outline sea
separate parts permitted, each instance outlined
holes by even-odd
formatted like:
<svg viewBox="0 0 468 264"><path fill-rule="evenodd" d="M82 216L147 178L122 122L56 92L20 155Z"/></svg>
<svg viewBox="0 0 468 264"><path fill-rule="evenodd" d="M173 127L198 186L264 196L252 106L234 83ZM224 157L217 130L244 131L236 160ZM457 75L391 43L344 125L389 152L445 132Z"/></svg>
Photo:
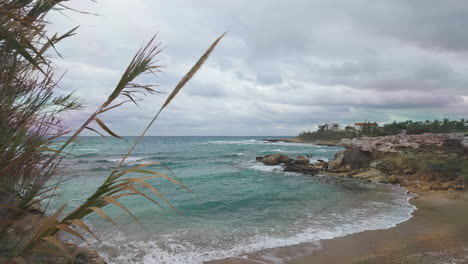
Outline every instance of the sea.
<svg viewBox="0 0 468 264"><path fill-rule="evenodd" d="M412 196L402 187L341 178L337 179L321 175L313 176L283 171L281 166L266 166L254 159L258 156L281 153L293 158L302 155L310 157L311 162L318 160L332 160L341 147L299 143L269 142L263 137L244 136L240 137L144 137L122 168L129 168L142 164L155 162L160 164L145 168L170 175L190 189L189 191L164 178L147 179L175 208L171 207L152 192L145 192L162 205L157 205L139 196L128 196L119 200L141 221L141 226L119 207L112 205L105 206L104 211L116 222L117 227L95 214L88 215L84 220L104 243L89 238L90 244L110 263L168 263L173 264L194 263L242 255L261 250L329 239L367 230L386 229L408 220L416 208L408 202ZM65 211L70 211L91 195L110 173L137 138L128 136L124 140L105 137L80 137L63 162L63 171L51 184L60 180L57 196L53 197L47 207L48 211L52 212L62 205L67 204ZM141 174L129 174L128 177L141 177Z"/></svg>

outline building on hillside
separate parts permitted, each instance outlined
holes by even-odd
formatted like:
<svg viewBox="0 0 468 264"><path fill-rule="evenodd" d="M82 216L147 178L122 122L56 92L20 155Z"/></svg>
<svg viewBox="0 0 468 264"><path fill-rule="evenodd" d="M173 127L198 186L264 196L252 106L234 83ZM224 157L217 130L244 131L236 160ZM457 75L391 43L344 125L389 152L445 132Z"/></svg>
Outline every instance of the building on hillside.
<svg viewBox="0 0 468 264"><path fill-rule="evenodd" d="M325 124L317 126L319 127L318 131L336 131L340 130L340 127L338 123L327 123Z"/></svg>
<svg viewBox="0 0 468 264"><path fill-rule="evenodd" d="M365 125L366 127L366 125L370 127L376 127L378 126L377 123L373 122L372 123L370 122L365 122L363 123L355 123L355 129L358 130L362 130Z"/></svg>

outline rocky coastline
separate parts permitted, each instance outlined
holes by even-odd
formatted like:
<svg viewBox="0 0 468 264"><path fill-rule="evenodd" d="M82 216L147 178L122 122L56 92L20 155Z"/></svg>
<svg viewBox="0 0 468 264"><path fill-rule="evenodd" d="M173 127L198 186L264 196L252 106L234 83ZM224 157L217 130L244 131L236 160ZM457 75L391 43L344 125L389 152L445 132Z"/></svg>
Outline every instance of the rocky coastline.
<svg viewBox="0 0 468 264"><path fill-rule="evenodd" d="M318 174L339 177L348 177L373 182L397 184L417 192L423 192L437 190L457 191L465 189L465 183L468 178L468 143L463 134L432 134L410 135L402 134L393 136L375 137L367 137L351 139L342 139L340 145L346 149L335 154L335 160L327 161L319 160L311 164L309 157L300 156L294 159L282 154L269 155L262 157L257 157L256 160L266 165L282 165L285 171L313 175Z"/></svg>
<svg viewBox="0 0 468 264"><path fill-rule="evenodd" d="M424 134L420 135L402 135L353 139L344 139L340 143L346 150L336 153L334 161L318 160L312 163L310 157L300 156L293 159L281 153L255 158L266 165L281 165L285 171L290 171L313 176L322 174L324 179L329 179L333 182L341 182L347 178L352 178L364 181L392 184L398 184L417 195L410 202L418 208L411 219L388 229L366 231L332 239L319 241L319 250L314 250L317 244L307 243L264 250L243 255L207 262L211 264L231 264L280 263L297 264L320 263L328 264L341 263L391 264L398 263L465 263L468 259L468 227L467 220L468 192L465 188L468 168L467 142L463 134ZM272 263L272 259L278 260Z"/></svg>

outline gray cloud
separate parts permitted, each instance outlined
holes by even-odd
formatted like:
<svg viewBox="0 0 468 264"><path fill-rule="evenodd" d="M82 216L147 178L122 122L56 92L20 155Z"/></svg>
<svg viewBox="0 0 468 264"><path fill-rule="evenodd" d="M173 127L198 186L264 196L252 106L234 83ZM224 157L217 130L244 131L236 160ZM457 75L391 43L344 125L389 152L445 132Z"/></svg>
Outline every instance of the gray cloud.
<svg viewBox="0 0 468 264"><path fill-rule="evenodd" d="M65 116L71 126L77 126L112 90L136 50L157 31L165 47L159 58L164 70L156 79L148 75L141 80L145 83L158 83L161 91L168 92L216 37L228 29L228 34L200 72L182 91L162 116L152 135L293 135L304 129L310 129L320 122L335 121L349 123L367 118L380 122L405 119L462 118L468 114L468 36L464 31L468 21L468 2L454 0L378 1L365 0L347 1L343 0L315 1L306 0L284 1L277 0L237 1L199 0L151 1L147 0L121 1L102 0L97 4L90 1L70 2L75 8L100 14L100 17L71 13L72 20L59 14L52 16L53 30L63 32L80 23L79 34L58 47L66 60L55 60L58 67L68 69L68 73L60 85L65 92L75 90L87 105L86 110ZM107 114L105 118L111 128L125 135L134 135L140 131L164 99L162 94L146 97L140 108L130 105Z"/></svg>

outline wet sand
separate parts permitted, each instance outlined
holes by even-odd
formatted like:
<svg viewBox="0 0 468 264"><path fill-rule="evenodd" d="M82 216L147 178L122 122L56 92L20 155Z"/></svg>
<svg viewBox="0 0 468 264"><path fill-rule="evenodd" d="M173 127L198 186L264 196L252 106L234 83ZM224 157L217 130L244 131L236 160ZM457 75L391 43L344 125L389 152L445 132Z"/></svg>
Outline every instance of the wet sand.
<svg viewBox="0 0 468 264"><path fill-rule="evenodd" d="M263 250L237 257L220 260L205 262L211 264L247 264L270 263L305 264L314 263L327 264L346 263L369 264L381 264L400 263L404 264L456 263L468 263L468 191L460 192L435 192L423 193L410 201L418 208L413 214L413 217L407 221L399 224L395 227L383 230L366 231L338 238L316 242Z"/></svg>

